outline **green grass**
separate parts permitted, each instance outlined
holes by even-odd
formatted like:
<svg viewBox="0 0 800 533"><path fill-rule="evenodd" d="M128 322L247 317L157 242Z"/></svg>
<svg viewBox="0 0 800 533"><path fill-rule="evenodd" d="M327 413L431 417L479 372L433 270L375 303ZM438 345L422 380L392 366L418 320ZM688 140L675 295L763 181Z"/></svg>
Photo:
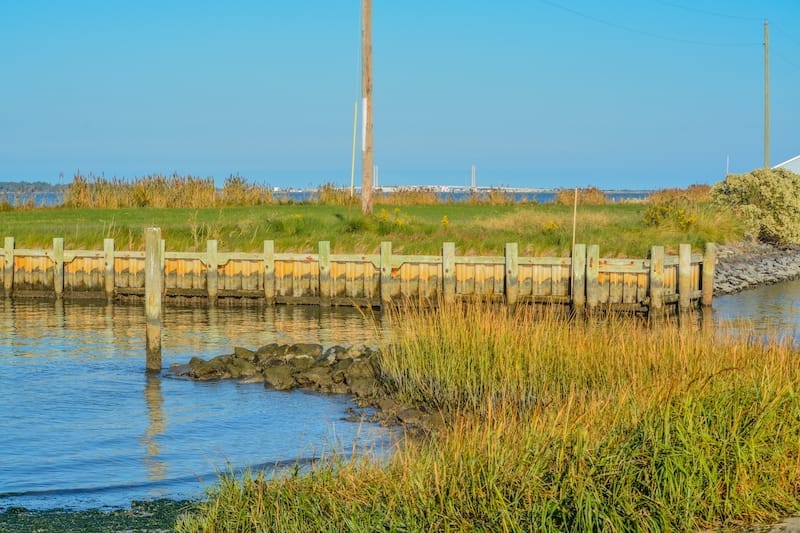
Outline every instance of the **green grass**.
<svg viewBox="0 0 800 533"><path fill-rule="evenodd" d="M275 205L240 207L191 208L126 208L112 209L78 208L16 209L0 213L0 237L13 235L19 248L49 248L53 237L64 237L66 249L102 249L103 238L115 238L117 250L143 250L144 227L160 226L168 249L181 251L204 250L208 239L217 239L221 251L262 251L264 240L274 240L278 251L308 252L316 250L318 241L329 240L334 253L377 253L381 241L392 241L394 253L421 254L440 254L442 242L455 241L458 253L500 255L506 242L518 242L521 255L568 255L572 236L572 207L553 204L527 205L477 205L444 203L436 205L377 205L372 216L362 216L357 206L311 205ZM679 225L665 219L657 225L645 225L646 204L611 204L579 207L576 236L578 242L600 244L602 255L645 257L651 245L664 245L672 251L684 241L700 249L706 241L722 243L741 240L742 232L737 220L730 214L715 211L709 204L695 204L688 225L684 219Z"/></svg>
<svg viewBox="0 0 800 533"><path fill-rule="evenodd" d="M712 332L667 324L651 326L618 319L574 321L552 314L536 315L530 306L511 314L477 303L471 306L401 311L392 320L396 338L384 348L381 371L393 397L439 408L447 414L448 426L437 436L422 441L407 439L386 465L365 459L335 461L315 468L310 474L272 479L255 473L240 481L226 476L194 513L179 519L178 531L695 531L710 527L765 523L800 512L800 364L795 347L775 341L753 342L745 335L721 339Z"/></svg>

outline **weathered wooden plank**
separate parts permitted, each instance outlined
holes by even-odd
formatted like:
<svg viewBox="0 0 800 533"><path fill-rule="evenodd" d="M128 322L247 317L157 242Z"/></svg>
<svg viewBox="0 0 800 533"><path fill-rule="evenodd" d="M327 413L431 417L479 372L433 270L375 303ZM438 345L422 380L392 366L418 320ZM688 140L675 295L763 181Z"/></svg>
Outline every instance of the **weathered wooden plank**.
<svg viewBox="0 0 800 533"><path fill-rule="evenodd" d="M570 292L572 299L572 304L574 308L580 312L585 311L586 299L586 264L587 258L586 253L586 244L578 243L573 247L571 275L572 275Z"/></svg>
<svg viewBox="0 0 800 533"><path fill-rule="evenodd" d="M442 264L442 290L444 301L448 303L453 302L455 298L455 288L456 283L455 272L455 243L451 242L443 243L441 260Z"/></svg>
<svg viewBox="0 0 800 533"><path fill-rule="evenodd" d="M504 274L506 301L508 305L516 305L519 294L519 287L518 248L518 243L506 243L505 248L505 269Z"/></svg>
<svg viewBox="0 0 800 533"><path fill-rule="evenodd" d="M706 243L705 252L703 259L701 287L702 293L702 305L708 307L712 306L713 298L713 289L717 258L716 251L716 247L715 243Z"/></svg>
<svg viewBox="0 0 800 533"><path fill-rule="evenodd" d="M382 305L390 303L392 299L393 290L392 289L393 278L392 273L396 258L393 257L392 250L392 242L381 242L380 247L380 298Z"/></svg>
<svg viewBox="0 0 800 533"><path fill-rule="evenodd" d="M263 252L262 256L263 266L263 278L264 296L268 305L274 304L276 292L275 281L275 260L274 241L270 240L265 240L263 244Z"/></svg>
<svg viewBox="0 0 800 533"><path fill-rule="evenodd" d="M113 300L115 282L114 278L115 274L114 265L115 256L114 258L115 242L113 238L105 238L103 242L104 244L104 287L107 300L109 301Z"/></svg>
<svg viewBox="0 0 800 533"><path fill-rule="evenodd" d="M663 246L652 246L650 254L650 311L656 314L662 313L664 302L664 278L665 274L664 257L664 250Z"/></svg>
<svg viewBox="0 0 800 533"><path fill-rule="evenodd" d="M587 297L586 299L587 307L591 310L597 307L599 303L600 294L599 279L599 246L596 244L592 244L587 247L586 272L586 291Z"/></svg>
<svg viewBox="0 0 800 533"><path fill-rule="evenodd" d="M5 237L4 244L4 265L3 282L4 292L7 297L10 297L13 293L14 269L15 245L14 237Z"/></svg>
<svg viewBox="0 0 800 533"><path fill-rule="evenodd" d="M691 303L691 245L683 243L679 247L679 287L678 291L679 297L679 306L682 311L688 310Z"/></svg>
<svg viewBox="0 0 800 533"><path fill-rule="evenodd" d="M63 298L64 288L64 238L53 238L53 286L55 295L57 299Z"/></svg>
<svg viewBox="0 0 800 533"><path fill-rule="evenodd" d="M145 304L146 326L146 368L148 372L161 371L161 318L162 296L162 261L161 232L160 228L146 228L145 233L145 255L146 259Z"/></svg>
<svg viewBox="0 0 800 533"><path fill-rule="evenodd" d="M320 241L318 245L318 253L319 283L318 290L320 299L319 304L324 307L330 307L331 303L331 274L330 265L331 258L329 241Z"/></svg>
<svg viewBox="0 0 800 533"><path fill-rule="evenodd" d="M206 277L206 286L208 299L213 304L217 297L219 289L218 276L218 258L217 254L218 250L218 245L217 240L208 240L205 261L207 266Z"/></svg>

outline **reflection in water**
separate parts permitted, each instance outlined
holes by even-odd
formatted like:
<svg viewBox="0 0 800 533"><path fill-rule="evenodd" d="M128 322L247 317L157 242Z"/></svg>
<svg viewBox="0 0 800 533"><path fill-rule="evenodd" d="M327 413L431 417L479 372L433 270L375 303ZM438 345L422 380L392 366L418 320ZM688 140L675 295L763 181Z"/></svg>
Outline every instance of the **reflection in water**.
<svg viewBox="0 0 800 533"><path fill-rule="evenodd" d="M759 287L736 294L716 297L713 304L715 321L721 331L738 330L743 323L757 335L767 335L776 334L781 338L793 338L796 342L800 342L800 279L772 285Z"/></svg>
<svg viewBox="0 0 800 533"><path fill-rule="evenodd" d="M166 424L163 406L164 401L161 390L161 378L149 372L146 376L146 384L144 394L149 422L144 435L140 440L145 449L144 463L147 469L149 480L155 482L165 480L166 463L159 458L159 445L156 438L164 433Z"/></svg>
<svg viewBox="0 0 800 533"><path fill-rule="evenodd" d="M180 499L199 497L220 471L305 461L331 451L347 454L357 441L361 450L385 451L392 446L393 433L375 424L343 421L351 404L349 397L274 391L261 384L242 384L231 380L205 383L145 374L144 311L142 306L99 303L1 299L0 304L0 411L4 414L0 442L0 511L16 505L36 509L56 508L126 507L132 499L163 497ZM195 355L206 359L233 351L234 346L254 348L270 343L316 342L325 345L375 344L387 332L380 319L351 309L282 306L271 308L168 308L163 311L163 365L184 364Z"/></svg>

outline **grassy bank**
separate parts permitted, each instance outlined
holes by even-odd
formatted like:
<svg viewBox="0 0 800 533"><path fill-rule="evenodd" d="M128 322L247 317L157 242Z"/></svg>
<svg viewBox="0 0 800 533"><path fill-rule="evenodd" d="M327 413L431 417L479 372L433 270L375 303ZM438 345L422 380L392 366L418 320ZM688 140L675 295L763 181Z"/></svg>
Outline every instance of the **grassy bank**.
<svg viewBox="0 0 800 533"><path fill-rule="evenodd" d="M115 238L117 249L142 250L144 227L160 225L169 250L204 250L208 239L218 239L220 251L261 251L264 239L274 240L278 251L306 252L315 250L319 241L330 240L334 253L377 252L381 241L392 241L395 253L424 254L441 253L441 242L454 241L460 254L501 254L506 242L518 242L521 255L567 255L572 237L572 206L556 204L520 205L440 204L395 206L378 204L372 215L364 216L356 206L317 205L278 205L199 208L123 208L115 209L81 208L17 209L0 213L0 237L15 236L18 248L39 248L51 246L53 237L64 237L66 249L102 249L103 238ZM603 255L644 257L652 244L662 244L672 249L686 241L699 249L707 240L721 243L737 241L743 237L741 227L733 214L716 210L708 203L692 203L680 208L672 206L654 208L652 204L614 204L581 206L578 210L576 236L578 242L599 243Z"/></svg>
<svg viewBox="0 0 800 533"><path fill-rule="evenodd" d="M633 325L630 321L571 321L554 315L536 316L531 308L505 314L492 313L484 306L403 312L395 317L396 342L384 348L381 371L393 397L449 412L447 429L429 441L406 441L386 466L357 460L317 468L309 475L272 480L254 474L241 482L226 478L196 514L179 520L178 531L462 531L473 530L500 531L695 531L709 526L763 523L800 511L800 359L795 348L775 342L754 342L743 336L724 339L687 327Z"/></svg>

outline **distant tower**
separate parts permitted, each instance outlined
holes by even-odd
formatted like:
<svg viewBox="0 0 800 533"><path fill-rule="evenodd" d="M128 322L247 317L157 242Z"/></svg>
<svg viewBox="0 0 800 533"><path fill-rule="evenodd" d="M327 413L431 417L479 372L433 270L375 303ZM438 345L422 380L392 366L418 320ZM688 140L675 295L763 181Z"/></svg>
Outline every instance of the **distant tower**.
<svg viewBox="0 0 800 533"><path fill-rule="evenodd" d="M476 165L473 164L471 167L471 190L475 191L477 189L476 174Z"/></svg>

